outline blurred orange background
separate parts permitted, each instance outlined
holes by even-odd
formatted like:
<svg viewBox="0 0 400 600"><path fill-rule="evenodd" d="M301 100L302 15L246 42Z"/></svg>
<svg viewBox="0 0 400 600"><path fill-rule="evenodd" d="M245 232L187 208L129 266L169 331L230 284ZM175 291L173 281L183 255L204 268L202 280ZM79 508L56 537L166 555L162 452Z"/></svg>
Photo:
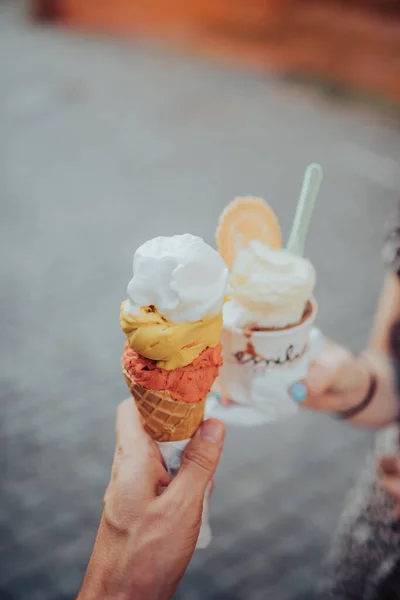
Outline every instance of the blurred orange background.
<svg viewBox="0 0 400 600"><path fill-rule="evenodd" d="M34 11L36 16L57 19L71 27L125 35L130 34L155 36L179 46L225 60L278 72L322 79L357 92L379 95L394 102L400 102L400 2L396 0L249 0L124 0L116 0L101 3L96 0L36 0Z"/></svg>

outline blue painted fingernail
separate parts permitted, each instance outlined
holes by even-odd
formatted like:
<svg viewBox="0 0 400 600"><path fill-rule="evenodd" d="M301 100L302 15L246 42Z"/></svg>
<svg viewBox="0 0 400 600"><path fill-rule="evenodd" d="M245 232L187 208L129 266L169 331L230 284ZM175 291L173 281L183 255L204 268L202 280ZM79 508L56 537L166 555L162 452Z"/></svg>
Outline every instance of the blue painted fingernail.
<svg viewBox="0 0 400 600"><path fill-rule="evenodd" d="M299 382L298 382L294 384L293 384L290 389L290 393L292 397L295 402L300 403L304 401L307 397L308 392L306 387L303 383Z"/></svg>

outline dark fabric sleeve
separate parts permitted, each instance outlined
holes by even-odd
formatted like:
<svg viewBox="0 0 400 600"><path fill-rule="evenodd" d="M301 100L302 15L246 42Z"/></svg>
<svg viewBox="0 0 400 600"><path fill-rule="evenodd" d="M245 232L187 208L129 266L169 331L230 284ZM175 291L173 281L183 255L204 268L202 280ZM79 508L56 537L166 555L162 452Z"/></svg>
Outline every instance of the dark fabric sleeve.
<svg viewBox="0 0 400 600"><path fill-rule="evenodd" d="M392 224L386 237L383 249L383 259L387 267L400 278L400 208L392 220ZM389 346L395 372L395 377L398 396L400 402L400 319L394 322L391 327L389 333Z"/></svg>
<svg viewBox="0 0 400 600"><path fill-rule="evenodd" d="M388 231L385 241L382 254L383 259L387 267L389 268L400 277L400 209L397 213L392 221L392 224Z"/></svg>

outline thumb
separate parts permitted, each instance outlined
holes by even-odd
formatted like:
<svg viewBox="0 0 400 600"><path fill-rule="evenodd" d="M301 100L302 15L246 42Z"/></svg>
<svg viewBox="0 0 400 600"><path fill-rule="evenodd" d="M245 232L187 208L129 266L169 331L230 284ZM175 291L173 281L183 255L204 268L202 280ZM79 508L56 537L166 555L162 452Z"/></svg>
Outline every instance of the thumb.
<svg viewBox="0 0 400 600"><path fill-rule="evenodd" d="M177 475L170 485L171 492L180 494L203 497L207 486L211 480L216 470L222 451L225 434L225 427L223 423L216 419L208 419L202 423L192 439L187 446L183 454L181 467Z"/></svg>

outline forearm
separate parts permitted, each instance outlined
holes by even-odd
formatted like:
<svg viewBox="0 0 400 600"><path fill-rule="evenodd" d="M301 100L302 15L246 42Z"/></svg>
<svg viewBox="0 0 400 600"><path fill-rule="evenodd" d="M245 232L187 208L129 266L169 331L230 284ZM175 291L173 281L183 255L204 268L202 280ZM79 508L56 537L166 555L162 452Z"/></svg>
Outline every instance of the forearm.
<svg viewBox="0 0 400 600"><path fill-rule="evenodd" d="M103 513L91 558L88 566L83 584L77 600L170 600L181 578L173 578L168 571L167 565L170 557L166 557L161 561L157 558L164 539L161 526L157 528L155 534L149 534L153 524L138 520L131 530L122 530L109 518Z"/></svg>
<svg viewBox="0 0 400 600"><path fill-rule="evenodd" d="M135 535L130 532L117 529L106 519L103 513L94 547L82 587L77 600L160 600L169 597L167 589L157 577L156 569L149 568L149 565L155 565L151 543L139 543ZM138 535L138 539L142 539L142 536Z"/></svg>
<svg viewBox="0 0 400 600"><path fill-rule="evenodd" d="M124 552L124 545L120 539L110 531L105 521L104 517L102 517L92 554L80 592L78 596L77 600L108 600L114 598L117 600L128 600L133 598L124 582L123 564L126 551ZM137 595L138 600L142 600Z"/></svg>
<svg viewBox="0 0 400 600"><path fill-rule="evenodd" d="M399 417L400 410L400 405L396 390L394 370L390 358L385 354L369 347L358 360L359 368L364 370L365 375L364 379L367 383L362 386L353 399L353 406L358 403L367 392L372 373L376 374L377 384L375 393L371 401L366 408L362 410L351 419L349 421L355 425L367 427L380 428L395 422ZM348 402L348 408L352 408L349 399Z"/></svg>
<svg viewBox="0 0 400 600"><path fill-rule="evenodd" d="M352 420L356 424L375 427L382 427L398 420L400 411L400 400L398 396L393 365L390 355L391 351L389 339L392 326L399 319L400 295L400 289L398 276L390 272L386 276L375 317L368 347L364 353L370 365L377 378L377 389L373 399L368 407Z"/></svg>

